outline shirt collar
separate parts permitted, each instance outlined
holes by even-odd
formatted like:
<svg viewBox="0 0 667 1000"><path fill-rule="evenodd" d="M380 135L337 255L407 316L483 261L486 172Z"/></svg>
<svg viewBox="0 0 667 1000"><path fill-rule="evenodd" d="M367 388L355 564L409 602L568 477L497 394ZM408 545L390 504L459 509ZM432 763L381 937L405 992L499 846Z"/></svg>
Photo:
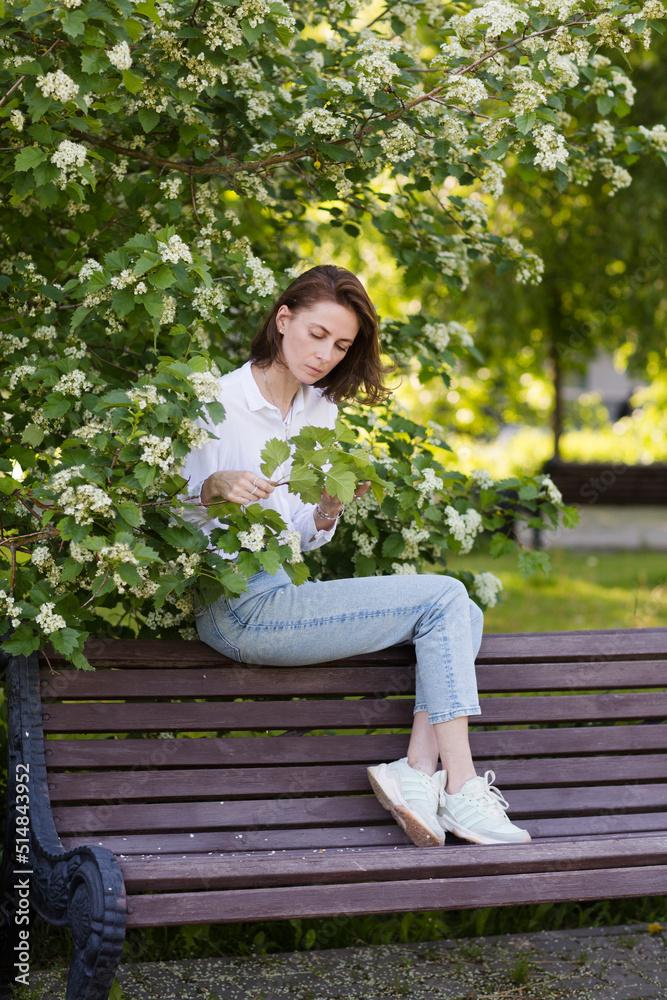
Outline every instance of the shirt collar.
<svg viewBox="0 0 667 1000"><path fill-rule="evenodd" d="M256 411L266 407L275 410L275 406L265 399L258 386L251 371L252 362L248 361L240 368L240 379L248 407L252 411ZM294 417L303 410L305 404L304 397L304 387L302 383L298 390L294 403L292 416Z"/></svg>

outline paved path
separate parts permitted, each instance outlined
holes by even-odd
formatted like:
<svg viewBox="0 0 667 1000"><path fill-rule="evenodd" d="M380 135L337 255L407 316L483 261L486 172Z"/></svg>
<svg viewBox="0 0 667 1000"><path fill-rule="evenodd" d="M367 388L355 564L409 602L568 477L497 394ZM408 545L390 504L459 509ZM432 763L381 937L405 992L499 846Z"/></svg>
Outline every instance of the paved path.
<svg viewBox="0 0 667 1000"><path fill-rule="evenodd" d="M399 997L408 1000L654 1000L667 1000L667 931L651 933L646 925L601 929L548 932L423 943L274 954L263 956L123 965L119 973L123 1000L286 1000L386 1000ZM42 1000L63 1000L65 976L53 973L33 974L30 994Z"/></svg>

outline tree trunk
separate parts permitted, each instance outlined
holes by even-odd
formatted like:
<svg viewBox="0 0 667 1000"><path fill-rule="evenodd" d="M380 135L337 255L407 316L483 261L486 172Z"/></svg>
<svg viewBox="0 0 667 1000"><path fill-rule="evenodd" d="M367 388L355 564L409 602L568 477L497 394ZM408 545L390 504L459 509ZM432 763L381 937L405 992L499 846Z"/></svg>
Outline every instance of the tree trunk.
<svg viewBox="0 0 667 1000"><path fill-rule="evenodd" d="M562 377L562 369L556 343L552 340L551 358L553 375L554 393L554 400L552 414L553 448L553 461L560 461L560 439L562 434L563 420Z"/></svg>

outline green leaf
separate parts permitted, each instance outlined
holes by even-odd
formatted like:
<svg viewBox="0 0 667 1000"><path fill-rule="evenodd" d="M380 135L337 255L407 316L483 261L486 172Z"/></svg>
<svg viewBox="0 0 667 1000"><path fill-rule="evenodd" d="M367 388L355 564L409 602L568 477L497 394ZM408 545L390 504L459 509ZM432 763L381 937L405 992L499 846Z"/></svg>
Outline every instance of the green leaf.
<svg viewBox="0 0 667 1000"><path fill-rule="evenodd" d="M29 424L24 428L21 439L22 443L29 444L36 447L41 443L44 437L44 429L34 424Z"/></svg>
<svg viewBox="0 0 667 1000"><path fill-rule="evenodd" d="M63 30L69 37L74 39L84 34L86 24L87 12L83 10L68 10L62 18Z"/></svg>
<svg viewBox="0 0 667 1000"><path fill-rule="evenodd" d="M562 511L562 516L563 526L567 528L573 528L577 526L579 522L579 512L577 508L573 506L565 506Z"/></svg>
<svg viewBox="0 0 667 1000"><path fill-rule="evenodd" d="M151 274L148 278L149 283L155 288L164 289L168 288L177 280L175 275L171 268L164 263L155 273Z"/></svg>
<svg viewBox="0 0 667 1000"><path fill-rule="evenodd" d="M386 558L395 558L399 556L403 553L405 546L405 541L400 533L393 532L385 538L382 547L382 555Z"/></svg>
<svg viewBox="0 0 667 1000"><path fill-rule="evenodd" d="M34 635L31 628L27 623L23 622L10 634L12 635L1 644L4 651L13 655L21 655L28 656L33 652L39 648L40 642L39 637Z"/></svg>
<svg viewBox="0 0 667 1000"><path fill-rule="evenodd" d="M130 501L125 501L117 505L117 510L121 516L127 523L133 527L137 527L141 524L142 516L140 508L134 503Z"/></svg>
<svg viewBox="0 0 667 1000"><path fill-rule="evenodd" d="M524 579L530 576L540 568L546 577L549 574L550 566L550 558L548 553L543 551L529 551L523 550L519 552L518 561L519 570L521 575Z"/></svg>
<svg viewBox="0 0 667 1000"><path fill-rule="evenodd" d="M519 499L524 500L531 500L536 498L540 492L539 488L532 484L526 484L519 489Z"/></svg>
<svg viewBox="0 0 667 1000"><path fill-rule="evenodd" d="M148 108L140 108L138 112L138 117L144 131L147 133L151 132L160 121L160 117L158 113L152 109Z"/></svg>
<svg viewBox="0 0 667 1000"><path fill-rule="evenodd" d="M257 553L258 558L263 569L273 575L274 575L280 567L281 562L279 553L274 550L268 549Z"/></svg>
<svg viewBox="0 0 667 1000"><path fill-rule="evenodd" d="M143 87L143 80L128 70L122 70L122 76L123 82L127 90L134 94L138 93Z"/></svg>
<svg viewBox="0 0 667 1000"><path fill-rule="evenodd" d="M68 656L76 650L81 644L81 633L73 628L65 627L51 633L49 638L55 651L60 653L65 656Z"/></svg>
<svg viewBox="0 0 667 1000"><path fill-rule="evenodd" d="M65 396L58 392L49 394L42 405L42 414L50 419L53 419L62 416L70 410L72 404Z"/></svg>
<svg viewBox="0 0 667 1000"><path fill-rule="evenodd" d="M274 438L269 440L261 452L261 457L263 460L260 466L262 472L269 480L273 476L274 472L290 458L291 451L289 446L285 440Z"/></svg>
<svg viewBox="0 0 667 1000"><path fill-rule="evenodd" d="M221 403L214 401L209 403L205 404L210 418L214 423L222 423L225 418L225 412L224 407Z"/></svg>
<svg viewBox="0 0 667 1000"><path fill-rule="evenodd" d="M121 563L116 567L116 571L124 582L131 586L140 587L143 581L137 569L137 567L130 563Z"/></svg>
<svg viewBox="0 0 667 1000"><path fill-rule="evenodd" d="M535 112L530 114L523 114L516 117L515 122L518 129L523 135L525 135L532 131L535 124L536 118Z"/></svg>
<svg viewBox="0 0 667 1000"><path fill-rule="evenodd" d="M309 579L310 575L307 564L304 561L293 564L288 562L283 565L283 567L293 583L298 586Z"/></svg>
<svg viewBox="0 0 667 1000"><path fill-rule="evenodd" d="M21 489L22 484L11 476L5 474L0 477L0 493L3 493L7 495L11 494L15 489Z"/></svg>
<svg viewBox="0 0 667 1000"><path fill-rule="evenodd" d="M336 496L341 503L350 503L353 499L356 486L356 478L353 472L338 468L336 463L328 473L325 482L326 491L332 496Z"/></svg>
<svg viewBox="0 0 667 1000"><path fill-rule="evenodd" d="M300 495L305 502L316 502L320 499L321 493L321 489L316 471L306 466L291 470L289 485L290 492Z"/></svg>
<svg viewBox="0 0 667 1000"><path fill-rule="evenodd" d="M160 25L162 23L159 15L152 0L143 0L145 1L135 5L134 10L136 13L143 14L153 20L156 24Z"/></svg>
<svg viewBox="0 0 667 1000"><path fill-rule="evenodd" d="M493 558L497 558L502 555L512 552L516 547L514 542L509 538L500 532L496 532L492 537L490 545L490 553Z"/></svg>
<svg viewBox="0 0 667 1000"><path fill-rule="evenodd" d="M70 330L73 331L79 326L90 312L90 308L85 306L80 306L75 310L70 323Z"/></svg>
<svg viewBox="0 0 667 1000"><path fill-rule="evenodd" d="M21 150L17 155L14 162L15 170L20 172L27 171L34 168L47 159L47 152L39 146L30 146Z"/></svg>

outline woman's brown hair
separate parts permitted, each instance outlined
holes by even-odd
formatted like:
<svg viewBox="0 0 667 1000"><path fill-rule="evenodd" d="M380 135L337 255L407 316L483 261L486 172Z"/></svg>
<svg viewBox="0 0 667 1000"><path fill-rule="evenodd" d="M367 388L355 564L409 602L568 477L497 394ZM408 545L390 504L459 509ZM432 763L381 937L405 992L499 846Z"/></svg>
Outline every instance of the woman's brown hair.
<svg viewBox="0 0 667 1000"><path fill-rule="evenodd" d="M276 317L281 306L286 305L292 313L321 301L331 301L353 310L358 318L359 330L352 344L344 357L326 376L315 383L315 387L324 388L324 396L337 403L354 399L373 404L385 398L391 391L384 386L383 379L393 369L382 364L380 356L377 315L367 292L357 277L350 271L334 265L322 265L311 268L296 278L278 298L251 342L250 360L262 366L281 360L281 336L277 330Z"/></svg>

